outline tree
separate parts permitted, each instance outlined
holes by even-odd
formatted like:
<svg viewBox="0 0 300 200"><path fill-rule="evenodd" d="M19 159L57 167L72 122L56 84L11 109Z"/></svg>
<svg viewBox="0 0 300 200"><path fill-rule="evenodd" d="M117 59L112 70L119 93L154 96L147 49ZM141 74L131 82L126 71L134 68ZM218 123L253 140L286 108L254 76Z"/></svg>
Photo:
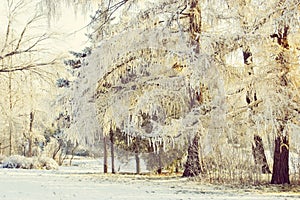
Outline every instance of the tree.
<svg viewBox="0 0 300 200"><path fill-rule="evenodd" d="M299 101L298 89L299 81L296 75L300 73L295 69L300 50L296 48L298 33L297 22L299 2L291 0L285 1L270 1L266 2L219 0L213 2L192 0L180 2L170 0L150 1L109 1L101 1L100 7L92 18L93 31L90 37L95 44L92 54L84 59L88 63L80 69L80 94L87 94L85 101L78 99L79 107L89 101L96 103L85 110L81 109L82 113L92 110L93 116L97 116L101 132L106 136L118 130L128 138L139 138L149 141L154 152L158 152L166 146L189 143L187 167L190 172L185 174L198 175L201 171L210 174L215 172L233 175L239 173L242 180L244 171L259 173L270 173L265 149L274 146L268 140L276 139L273 169L274 180L281 168L285 171L283 182L287 182L287 162L289 145L288 134L290 127L298 127ZM93 138L95 136L87 131L85 137ZM277 179L271 182L281 183ZM284 150L281 158L280 149ZM233 161L232 156L237 157ZM95 105L97 110L93 110Z"/></svg>
<svg viewBox="0 0 300 200"><path fill-rule="evenodd" d="M202 165L200 161L199 154L199 136L196 135L193 140L192 144L190 144L188 150L188 154L187 161L185 165L185 169L183 173L183 176L186 177L190 177L199 176L203 171L201 167Z"/></svg>
<svg viewBox="0 0 300 200"><path fill-rule="evenodd" d="M171 16L168 27L164 27L163 23L167 23L168 20L157 22L146 13L154 14L156 10L165 8L165 4L159 3L144 11L142 9L139 15L142 21L135 21L135 19L120 22L125 24L136 23L137 27L120 35L109 36L107 42L102 44L101 48L104 50L110 49L110 55L105 54L100 48L94 56L103 61L100 65L99 74L100 79L98 83L97 94L98 119L105 135L111 130L120 129L126 135L133 137L137 137L148 138L153 144L153 150L158 152L158 143L163 141L164 145L171 142L171 138L186 131L190 132L191 137L198 128L199 122L197 118L187 118L188 113L195 117L200 109L205 113L207 109L203 104L201 108L196 108L205 98L204 91L200 91L200 84L196 80L195 88L191 87L190 83L186 83L185 77L193 73L192 69L199 61L194 54L199 52L197 45L191 49L189 40L176 43L183 35L190 39L190 33L196 40L199 29L195 23L199 23L199 14L196 7L190 8L194 10L192 14L184 13L187 7L174 2L168 2L171 7L169 12L174 13L178 12L178 16ZM118 26L109 27L110 18L106 18L103 23L100 19L100 23L95 25L97 32L96 38L105 39L106 31L118 32ZM176 20L182 15L183 23L185 25L193 23L189 29L180 28L182 24L176 24ZM110 46L112 41L117 41L119 45L115 52ZM148 32L143 31L143 21L147 21L149 28ZM111 12L107 15L112 18L114 9L106 9ZM122 38L127 38L126 46L122 44ZM129 6L125 0L119 5ZM177 32L169 29L169 25L179 32ZM151 38L148 43L143 40L146 38ZM198 2L189 2L194 6ZM159 34L157 40L152 37ZM118 4L111 4L112 8ZM173 127L177 123L181 125ZM199 54L206 59L205 55ZM125 49L132 49L129 52ZM87 65L91 68L95 66ZM144 116L149 116L147 120ZM174 133L174 128L178 128ZM126 52L120 55L120 52Z"/></svg>
<svg viewBox="0 0 300 200"><path fill-rule="evenodd" d="M290 74L294 68L295 58L294 52L290 50L290 45L288 39L288 35L291 28L290 28L293 24L288 23L280 18L277 32L270 36L275 39L279 46L278 53L275 58L278 67L278 71L277 80L275 78L276 89L275 91L280 99L279 98L280 107L277 107L275 112L276 124L277 133L275 139L274 162L273 167L273 171L271 183L276 184L290 184L289 175L289 131L287 130L289 121L296 117L297 114L299 114L299 110L296 105L295 98L289 99L285 99L293 96L295 87L290 79L291 75ZM295 12L295 8L291 7L290 10L285 11L282 15L289 15ZM297 6L297 4L291 4L293 5L286 4L283 6ZM283 97L286 101L285 103L281 102Z"/></svg>
<svg viewBox="0 0 300 200"><path fill-rule="evenodd" d="M246 21L243 21L245 35L247 35L242 44L244 48L243 53L244 61L246 72L250 78L246 92L246 101L248 105L250 126L255 125L257 132L266 132L267 137L274 137L275 143L272 183L280 184L283 183L289 183L288 174L288 138L288 132L286 132L288 125L287 121L294 119L298 109L294 106L298 98L288 98L295 95L293 91L295 88L294 80L286 77L292 78L297 72L292 70L295 64L293 56L287 56L290 52L284 55L282 52L288 52L289 46L287 38L289 27L295 25L295 20L294 15L297 11L298 2L294 1L283 1L277 2L275 1L264 4L263 9L256 9L256 16L261 18L258 20L250 16L245 16ZM262 168L262 172L268 172L269 170L266 164L266 159L264 153L261 153L261 156L254 155L255 163L259 157ZM255 143L253 147L254 152L261 148L258 142L262 140L258 135L254 135ZM250 31L255 34L255 36L261 38L259 43L246 34ZM242 8L249 9L254 5L248 2L244 4ZM279 150L280 145L284 146L283 150ZM262 125L269 128L262 129ZM272 24L271 19L277 22ZM265 12L265 8L268 8L268 12ZM277 29L276 33L271 32ZM292 83L290 85L285 83Z"/></svg>
<svg viewBox="0 0 300 200"><path fill-rule="evenodd" d="M97 75L98 72L91 71L87 66L88 64L87 57L90 56L92 50L90 47L86 47L80 52L69 51L72 56L71 59L64 60L64 64L68 67L69 75L69 79L62 78L58 79L57 84L64 92L58 98L60 103L65 111L69 113L70 117L70 127L64 130L67 138L73 143L80 141L80 145L83 145L87 147L96 146L100 146L99 142L103 148L104 164L103 169L106 174L108 171L108 155L107 146L109 143L109 135L102 137L102 131L98 124L95 106L95 97L93 88L96 87ZM104 141L101 144L100 140Z"/></svg>
<svg viewBox="0 0 300 200"><path fill-rule="evenodd" d="M2 81L1 88L4 95L0 102L2 109L1 115L4 119L5 124L1 128L3 132L8 132L8 137L5 142L9 146L8 154L12 154L21 152L20 146L28 146L27 156L31 156L33 152L32 147L35 140L40 140L40 135L35 133L34 127L42 129L43 124L42 119L45 114L42 109L35 104L33 96L37 93L42 97L42 93L47 90L52 78L52 74L53 66L57 64L57 58L47 53L47 49L44 48L51 35L46 32L41 32L37 25L42 23L46 20L40 12L33 12L24 19L24 10L33 8L36 8L36 2L29 2L24 0L16 1L7 0L5 4L7 13L7 19L3 21L3 27L5 31L0 33L2 34L0 45L0 76ZM43 88L37 88L38 84L45 87L43 92ZM35 122L40 123L35 125ZM23 139L17 139L23 137Z"/></svg>

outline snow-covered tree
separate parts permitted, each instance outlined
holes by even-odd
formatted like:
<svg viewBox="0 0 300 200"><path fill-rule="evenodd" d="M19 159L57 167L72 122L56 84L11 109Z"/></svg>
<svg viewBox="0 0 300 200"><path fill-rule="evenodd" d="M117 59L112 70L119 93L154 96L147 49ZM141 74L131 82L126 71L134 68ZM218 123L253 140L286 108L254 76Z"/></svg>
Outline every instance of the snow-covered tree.
<svg viewBox="0 0 300 200"><path fill-rule="evenodd" d="M95 139L95 129L106 136L114 132L121 132L127 139L129 145L136 137L149 141L150 146L157 153L173 146L189 144L185 175L190 176L205 172L211 175L216 172L227 174L232 179L238 172L243 179L243 171L270 173L269 164L273 164L273 183L288 183L288 151L298 149L297 142L300 138L295 136L299 128L299 34L299 2L294 0L274 0L265 2L244 0L188 0L184 1L164 0L155 1L129 0L109 0L99 2L99 7L92 19L93 32L89 35L95 46L91 55L86 58L86 64L78 69L78 83L73 101L76 126L80 131L79 137ZM274 159L267 159L265 149L274 151ZM89 118L95 119L97 115L98 122L83 120ZM285 170L285 175L276 175L280 170Z"/></svg>
<svg viewBox="0 0 300 200"><path fill-rule="evenodd" d="M0 102L1 106L1 132L5 133L1 139L2 145L8 149L7 154L25 154L29 156L33 155L33 150L34 142L38 146L41 141L43 130L47 123L52 123L48 120L51 115L49 112L51 106L48 94L52 92L51 84L56 73L54 69L58 62L57 57L49 53L46 47L51 38L51 34L47 32L47 22L45 16L38 11L24 14L27 9L36 9L36 2L23 0L17 1L6 0L2 5L1 9L6 16L2 24L0 44L0 69L1 89L2 97ZM44 23L45 29L41 29Z"/></svg>
<svg viewBox="0 0 300 200"><path fill-rule="evenodd" d="M219 119L218 124L220 129L223 120L220 111L224 113L223 105L218 98L210 97L210 93L225 96L219 88L222 81L213 78L217 75L217 69L211 63L211 56L206 53L199 48L200 31L201 27L198 2L194 1L181 3L172 1L164 2L138 2L134 3L125 1L117 2L110 1L105 12L99 12L99 19L94 26L95 32L94 39L100 41L99 46L89 59L87 69L92 70L97 82L90 83L98 85L96 96L97 100L97 115L104 134L107 135L112 131L120 130L130 139L138 136L149 141L155 152L162 151L166 145L174 143L175 138L180 138L179 141L192 141L195 135L207 128L217 128L210 122L214 115L215 120ZM208 89L208 85L215 86Z"/></svg>
<svg viewBox="0 0 300 200"><path fill-rule="evenodd" d="M235 80L242 84L237 85L235 81L230 84L230 90L235 89L235 92L231 92L232 96L245 99L246 106L242 106L235 111L234 117L246 123L240 124L241 130L245 130L250 133L246 135L253 138L252 134L254 133L255 142L252 148L258 150L260 145L261 137L267 141L272 148L275 148L273 164L273 174L272 183L289 183L288 174L288 162L289 138L287 130L289 126L300 126L295 121L299 112L299 100L297 97L297 85L294 76L299 73L296 66L299 61L297 57L299 54L295 47L289 48L289 40L297 41L297 33L299 29L299 14L298 10L299 2L295 1L273 1L260 4L253 0L242 5L236 6L236 10L242 17L239 24L243 32L239 32L239 38L236 38L238 45L230 56L239 56L241 61L239 67L243 66L243 71L235 74L237 78L228 80L230 81ZM266 159L264 155L254 155L256 164L262 165L262 171L266 172L270 171L266 165ZM253 16L244 11L252 9L256 10ZM285 152L281 149L279 154L279 146L285 150ZM237 123L229 118L235 125ZM237 5L232 2L232 6ZM282 80L286 80L285 85ZM233 103L232 99L229 103ZM273 142L275 139L275 147Z"/></svg>

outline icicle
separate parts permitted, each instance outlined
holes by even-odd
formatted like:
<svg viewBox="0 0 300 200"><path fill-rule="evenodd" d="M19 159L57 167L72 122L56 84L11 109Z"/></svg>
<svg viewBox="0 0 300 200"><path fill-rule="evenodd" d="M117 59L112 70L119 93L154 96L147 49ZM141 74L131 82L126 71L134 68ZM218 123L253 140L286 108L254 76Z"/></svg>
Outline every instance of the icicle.
<svg viewBox="0 0 300 200"><path fill-rule="evenodd" d="M172 148L175 148L175 142L173 137L169 137L171 138Z"/></svg>
<svg viewBox="0 0 300 200"><path fill-rule="evenodd" d="M164 143L166 143L164 139L163 142L163 151L166 152L166 148L165 150L166 144Z"/></svg>
<svg viewBox="0 0 300 200"><path fill-rule="evenodd" d="M159 145L160 147L163 143L163 138L160 137L159 140Z"/></svg>
<svg viewBox="0 0 300 200"><path fill-rule="evenodd" d="M152 143L150 138L148 138L148 142L150 147L152 147Z"/></svg>
<svg viewBox="0 0 300 200"><path fill-rule="evenodd" d="M160 149L156 141L155 145L156 143L156 153L159 154L160 153Z"/></svg>
<svg viewBox="0 0 300 200"><path fill-rule="evenodd" d="M134 143L133 142L133 137L130 136L130 144Z"/></svg>
<svg viewBox="0 0 300 200"><path fill-rule="evenodd" d="M156 144L154 143L156 143L154 139L153 141L153 137L152 139L151 137L153 149L154 153L156 153Z"/></svg>
<svg viewBox="0 0 300 200"><path fill-rule="evenodd" d="M127 125L126 133L127 132L126 134L128 135L129 134L130 124L130 114L128 114Z"/></svg>

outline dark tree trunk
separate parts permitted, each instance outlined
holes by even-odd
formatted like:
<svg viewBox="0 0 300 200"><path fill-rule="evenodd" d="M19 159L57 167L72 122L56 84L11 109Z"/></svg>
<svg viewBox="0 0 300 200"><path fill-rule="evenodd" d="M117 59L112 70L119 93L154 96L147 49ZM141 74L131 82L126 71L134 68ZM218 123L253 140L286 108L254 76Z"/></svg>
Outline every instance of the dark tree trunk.
<svg viewBox="0 0 300 200"><path fill-rule="evenodd" d="M136 174L140 174L140 158L138 153L135 154L136 166Z"/></svg>
<svg viewBox="0 0 300 200"><path fill-rule="evenodd" d="M158 174L162 174L162 167L163 169L162 163L161 154L160 151L158 155L159 167L157 171Z"/></svg>
<svg viewBox="0 0 300 200"><path fill-rule="evenodd" d="M140 174L140 159L139 155L140 151L139 153L139 148L140 142L139 137L136 137L135 146L135 153L136 167L136 174Z"/></svg>
<svg viewBox="0 0 300 200"><path fill-rule="evenodd" d="M289 175L289 144L288 137L280 135L281 136L277 136L275 140L274 158L273 171L272 177L271 184L290 184ZM280 84L279 88L284 87L288 89L289 82L286 76L289 71L289 66L292 62L286 57L284 52L289 49L288 36L289 26L283 24L279 24L280 28L278 30L276 34L271 35L271 38L277 38L277 42L283 49L278 54L275 59L281 68L282 75L281 75L279 80ZM280 134L283 132L289 117L288 109L286 109L285 116L281 116L282 122L283 123L280 128ZM280 90L276 92L281 92Z"/></svg>
<svg viewBox="0 0 300 200"><path fill-rule="evenodd" d="M107 138L105 135L103 139L104 153L104 167L103 165L104 169L104 173L108 173L108 161L107 156L108 158L107 153Z"/></svg>
<svg viewBox="0 0 300 200"><path fill-rule="evenodd" d="M28 141L28 148L27 157L32 157L32 140L31 136L29 136Z"/></svg>
<svg viewBox="0 0 300 200"><path fill-rule="evenodd" d="M202 171L201 172L201 167L199 155L199 135L196 135L193 140L188 149L188 155L186 163L184 167L185 167L185 169L183 173L183 177L192 177L200 175Z"/></svg>
<svg viewBox="0 0 300 200"><path fill-rule="evenodd" d="M278 136L275 140L274 160L273 168L273 172L272 177L271 184L290 184L289 175L289 144L288 139L285 135L285 137L280 137Z"/></svg>
<svg viewBox="0 0 300 200"><path fill-rule="evenodd" d="M115 170L114 157L114 135L112 129L110 132L111 147L111 169L113 174L115 174Z"/></svg>
<svg viewBox="0 0 300 200"><path fill-rule="evenodd" d="M264 149L262 139L260 136L256 135L254 135L254 144L252 144L252 152L254 157L255 165L259 167L261 167L261 171L264 175L265 174L271 173L269 166L267 162L267 161Z"/></svg>
<svg viewBox="0 0 300 200"><path fill-rule="evenodd" d="M30 122L29 126L28 145L29 147L27 156L30 157L32 157L32 144L33 146L32 135L33 124L34 118L34 113L32 112L30 112Z"/></svg>
<svg viewBox="0 0 300 200"><path fill-rule="evenodd" d="M179 171L181 160L177 159L176 162L176 164L175 173L179 173Z"/></svg>

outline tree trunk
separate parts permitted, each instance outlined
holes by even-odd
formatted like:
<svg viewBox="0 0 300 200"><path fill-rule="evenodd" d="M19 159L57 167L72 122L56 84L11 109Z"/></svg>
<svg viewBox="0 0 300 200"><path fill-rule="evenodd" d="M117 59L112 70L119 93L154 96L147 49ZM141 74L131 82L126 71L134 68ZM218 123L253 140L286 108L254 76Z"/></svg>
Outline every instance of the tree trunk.
<svg viewBox="0 0 300 200"><path fill-rule="evenodd" d="M162 167L163 169L162 165L161 152L162 151L159 151L158 158L159 163L159 167L157 171L158 174L162 174Z"/></svg>
<svg viewBox="0 0 300 200"><path fill-rule="evenodd" d="M73 159L75 155L74 156L75 151L79 145L79 144L76 140L75 145L72 150L71 153L71 157L69 162L69 166L73 165L72 164Z"/></svg>
<svg viewBox="0 0 300 200"><path fill-rule="evenodd" d="M32 157L32 140L31 135L29 135L28 142L28 148L27 157Z"/></svg>
<svg viewBox="0 0 300 200"><path fill-rule="evenodd" d="M12 133L13 135L12 126L12 122L10 118L9 120L9 155L11 156L13 153L13 138ZM12 76L10 72L9 75L9 103L10 115L12 115L12 110L13 106L12 99Z"/></svg>
<svg viewBox="0 0 300 200"><path fill-rule="evenodd" d="M140 143L139 137L136 137L135 146L135 153L136 167L136 174L140 174L140 164L139 149L139 144L140 146L139 142Z"/></svg>
<svg viewBox="0 0 300 200"><path fill-rule="evenodd" d="M280 113L281 120L283 124L281 125L280 130L280 135L276 137L275 142L274 157L273 172L272 177L271 184L290 184L289 175L289 145L288 136L283 136L282 134L287 123L288 119L290 116L289 109L285 108L285 113L282 117L282 113ZM289 82L287 79L287 75L289 71L290 63L292 63L286 55L285 52L289 49L288 36L289 26L285 24L280 24L278 29L277 34L274 34L270 37L277 38L277 43L284 49L277 55L276 60L281 68L281 75L279 81L279 88L283 87L288 89ZM282 92L281 90L278 90L278 94Z"/></svg>
<svg viewBox="0 0 300 200"><path fill-rule="evenodd" d="M30 119L29 128L28 143L29 146L27 155L28 157L32 157L32 144L33 146L32 137L33 122L34 120L34 114L31 110L30 115Z"/></svg>
<svg viewBox="0 0 300 200"><path fill-rule="evenodd" d="M58 141L58 148L55 150L54 151L52 155L52 157L55 161L56 160L56 156L61 149L62 147L62 141L60 138Z"/></svg>
<svg viewBox="0 0 300 200"><path fill-rule="evenodd" d="M111 169L113 174L115 174L115 170L114 157L114 135L112 129L110 132L111 147Z"/></svg>
<svg viewBox="0 0 300 200"><path fill-rule="evenodd" d="M282 137L278 136L275 140L274 160L273 168L273 172L272 177L271 184L290 184L289 175L289 144L288 139L286 136Z"/></svg>
<svg viewBox="0 0 300 200"><path fill-rule="evenodd" d="M200 160L199 155L199 135L196 135L193 140L188 149L188 155L186 163L184 167L185 167L185 169L183 173L183 177L194 177L200 175L202 171L201 170Z"/></svg>
<svg viewBox="0 0 300 200"><path fill-rule="evenodd" d="M135 154L136 166L136 174L140 174L140 160L139 153L137 153Z"/></svg>
<svg viewBox="0 0 300 200"><path fill-rule="evenodd" d="M105 135L103 139L104 153L104 167L103 165L104 169L104 173L108 173L108 161L107 156L108 158L107 153L107 139Z"/></svg>
<svg viewBox="0 0 300 200"><path fill-rule="evenodd" d="M266 174L271 173L269 166L267 162L267 161L264 149L262 139L260 136L256 135L254 135L254 144L252 144L252 152L254 157L255 165L261 168L261 173Z"/></svg>

